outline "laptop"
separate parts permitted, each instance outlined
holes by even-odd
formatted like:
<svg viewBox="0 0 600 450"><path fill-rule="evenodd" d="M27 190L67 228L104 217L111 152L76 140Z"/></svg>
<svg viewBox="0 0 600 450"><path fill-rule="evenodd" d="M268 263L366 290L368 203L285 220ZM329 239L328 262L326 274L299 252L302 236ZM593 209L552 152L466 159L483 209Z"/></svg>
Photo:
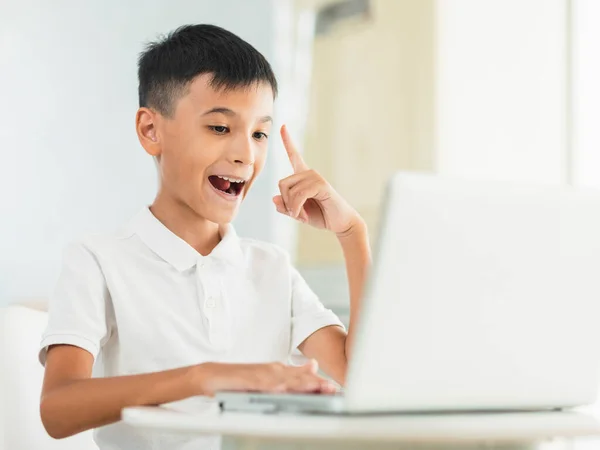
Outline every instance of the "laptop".
<svg viewBox="0 0 600 450"><path fill-rule="evenodd" d="M600 376L600 193L567 187L456 179L426 174L398 173L389 181L374 260L366 290L344 391L337 395L297 394L217 393L222 410L274 412L356 414L370 413L564 409L595 402Z"/></svg>

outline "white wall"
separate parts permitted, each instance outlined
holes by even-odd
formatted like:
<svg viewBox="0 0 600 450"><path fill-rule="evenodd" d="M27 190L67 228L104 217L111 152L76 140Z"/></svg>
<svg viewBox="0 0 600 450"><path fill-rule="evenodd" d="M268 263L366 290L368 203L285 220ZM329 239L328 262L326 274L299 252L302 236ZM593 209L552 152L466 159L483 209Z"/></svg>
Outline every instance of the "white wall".
<svg viewBox="0 0 600 450"><path fill-rule="evenodd" d="M572 78L573 112L573 175L575 184L600 188L600 52L598 48L600 41L600 2L596 0L573 0L572 24L573 36L573 74Z"/></svg>
<svg viewBox="0 0 600 450"><path fill-rule="evenodd" d="M566 176L566 108L566 0L437 0L436 55L437 127L436 146L438 171L443 173L461 176L533 181L554 183L564 181Z"/></svg>
<svg viewBox="0 0 600 450"><path fill-rule="evenodd" d="M252 43L270 59L273 52L273 13L270 0L178 0L85 1L3 0L0 6L0 176L0 305L21 297L46 296L51 290L59 271L62 249L66 242L85 233L113 229L153 199L156 187L154 166L138 144L134 131L134 116L137 106L136 60L144 42L185 23L213 23L226 27ZM269 240L275 226L271 197L278 172L269 163L237 220L239 233Z"/></svg>

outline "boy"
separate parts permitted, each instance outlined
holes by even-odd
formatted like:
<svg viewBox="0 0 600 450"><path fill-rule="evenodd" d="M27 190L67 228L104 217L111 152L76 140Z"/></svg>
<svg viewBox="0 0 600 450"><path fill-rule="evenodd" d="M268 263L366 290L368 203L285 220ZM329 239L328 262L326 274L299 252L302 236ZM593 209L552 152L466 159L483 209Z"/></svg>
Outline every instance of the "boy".
<svg viewBox="0 0 600 450"><path fill-rule="evenodd" d="M122 407L161 404L199 395L210 396L219 390L256 390L274 392L332 392L336 388L316 374L318 365L338 383L343 384L362 290L370 258L366 226L360 217L319 174L307 168L284 127L280 130L294 173L279 183L280 194L273 199L276 211L309 225L334 231L344 251L351 294L351 316L348 334L333 313L325 309L292 266L284 252L272 245L238 237L229 225L265 161L277 83L268 62L252 46L231 33L213 25L183 26L161 41L150 45L139 59L139 109L136 116L136 130L143 149L157 160L161 184L154 202L116 233L90 237L67 248L62 273L50 305L49 323L41 344L40 359L46 368L41 401L41 418L50 436L61 438L95 427L95 438L100 448L177 448L182 443L165 436L147 434L118 423ZM290 352L297 347L311 362L299 368L285 365Z"/></svg>

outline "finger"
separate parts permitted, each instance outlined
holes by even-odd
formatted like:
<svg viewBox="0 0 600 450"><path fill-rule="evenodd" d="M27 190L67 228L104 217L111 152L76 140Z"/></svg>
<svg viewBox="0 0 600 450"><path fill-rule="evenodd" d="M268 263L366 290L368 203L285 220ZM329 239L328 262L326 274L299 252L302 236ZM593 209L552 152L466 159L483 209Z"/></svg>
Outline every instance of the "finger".
<svg viewBox="0 0 600 450"><path fill-rule="evenodd" d="M290 215L284 205L281 195L276 195L278 196L273 197L273 202L275 205L277 212L283 215L290 217ZM302 208L297 218L300 222L305 223L309 223L309 217L305 209Z"/></svg>
<svg viewBox="0 0 600 450"><path fill-rule="evenodd" d="M304 364L300 365L293 365L286 367L290 375L294 377L305 374L315 374L318 369L318 363L313 359L309 359Z"/></svg>
<svg viewBox="0 0 600 450"><path fill-rule="evenodd" d="M286 369L285 374L281 375L286 379L294 379L300 377L309 376L316 377L321 379L317 374L318 369L318 365L317 360L311 359L305 363L301 365L295 366L287 366Z"/></svg>
<svg viewBox="0 0 600 450"><path fill-rule="evenodd" d="M307 223L309 222L309 218L308 214L303 206L300 212L298 219L303 223Z"/></svg>
<svg viewBox="0 0 600 450"><path fill-rule="evenodd" d="M299 215L302 210L305 203L308 199L313 198L319 193L320 186L312 180L303 180L302 182L298 183L288 190L287 197L288 197L286 206L291 212L291 216L295 218L299 218Z"/></svg>
<svg viewBox="0 0 600 450"><path fill-rule="evenodd" d="M316 374L318 371L318 363L315 359L311 358L310 360L305 363L302 367L306 368L309 372L309 373Z"/></svg>
<svg viewBox="0 0 600 450"><path fill-rule="evenodd" d="M336 385L329 381L325 380L321 382L320 388L320 392L326 394L332 394L337 392L338 390Z"/></svg>
<svg viewBox="0 0 600 450"><path fill-rule="evenodd" d="M275 384L270 390L271 392L276 393L281 393L285 392L287 388L286 383L282 382Z"/></svg>
<svg viewBox="0 0 600 450"><path fill-rule="evenodd" d="M312 374L302 374L298 376L288 379L287 390L293 392L318 392L321 385L322 379Z"/></svg>
<svg viewBox="0 0 600 450"><path fill-rule="evenodd" d="M288 215L291 215L291 211L289 195L289 191L292 187L300 182L307 177L307 172L303 172L305 173L294 174L287 177L279 181L279 188L283 201L283 205L285 210Z"/></svg>
<svg viewBox="0 0 600 450"><path fill-rule="evenodd" d="M285 148L293 169L296 174L303 171L308 170L308 167L302 158L295 145L291 137L286 125L281 126L281 135L283 142Z"/></svg>
<svg viewBox="0 0 600 450"><path fill-rule="evenodd" d="M285 215L288 215L283 199L281 195L276 195L278 196L273 197L273 202L275 205L278 212Z"/></svg>

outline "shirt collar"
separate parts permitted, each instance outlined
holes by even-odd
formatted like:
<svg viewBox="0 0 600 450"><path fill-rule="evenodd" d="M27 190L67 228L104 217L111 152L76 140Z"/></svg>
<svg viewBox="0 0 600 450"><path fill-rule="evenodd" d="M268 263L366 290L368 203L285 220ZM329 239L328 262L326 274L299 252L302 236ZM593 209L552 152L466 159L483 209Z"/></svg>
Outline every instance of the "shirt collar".
<svg viewBox="0 0 600 450"><path fill-rule="evenodd" d="M199 253L185 241L176 235L158 220L146 206L133 220L133 230L151 250L164 260L180 271L184 271L199 263L214 260L222 261L236 267L243 266L244 258L240 245L239 239L232 225L228 224L220 228L221 240L209 255L204 256Z"/></svg>

